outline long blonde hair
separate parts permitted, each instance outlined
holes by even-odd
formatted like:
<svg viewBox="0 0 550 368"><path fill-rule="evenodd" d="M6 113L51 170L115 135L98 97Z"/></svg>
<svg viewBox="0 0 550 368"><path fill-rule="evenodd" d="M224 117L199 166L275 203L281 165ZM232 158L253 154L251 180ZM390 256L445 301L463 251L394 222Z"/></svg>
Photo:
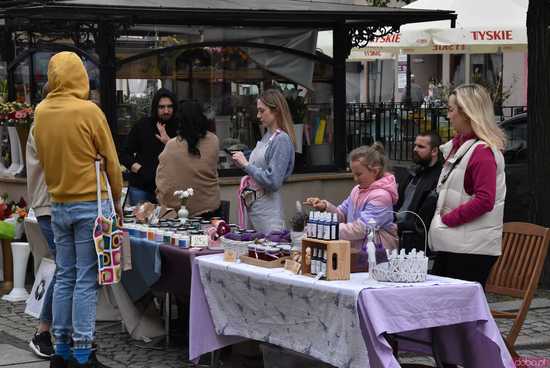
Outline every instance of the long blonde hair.
<svg viewBox="0 0 550 368"><path fill-rule="evenodd" d="M504 150L506 142L506 136L503 130L496 124L494 112L493 103L488 92L483 86L476 84L464 84L455 88L451 95L455 95L457 105L464 114L469 118L472 129L478 138L484 141L490 147L499 150Z"/></svg>
<svg viewBox="0 0 550 368"><path fill-rule="evenodd" d="M276 118L276 123L278 128L286 132L289 136L296 149L296 137L292 118L286 99L280 91L275 89L267 89L260 95L259 100L269 108L274 114Z"/></svg>

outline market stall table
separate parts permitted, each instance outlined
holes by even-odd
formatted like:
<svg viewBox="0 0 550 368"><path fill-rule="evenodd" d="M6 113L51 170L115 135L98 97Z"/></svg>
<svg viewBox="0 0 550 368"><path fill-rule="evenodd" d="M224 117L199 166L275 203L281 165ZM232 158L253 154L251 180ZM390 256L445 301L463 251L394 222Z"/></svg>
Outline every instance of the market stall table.
<svg viewBox="0 0 550 368"><path fill-rule="evenodd" d="M353 274L350 281L319 281L309 277L291 274L283 269L265 269L244 264L224 262L221 255L198 257L192 277L189 351L190 359L195 359L204 353L250 338L267 342L307 354L339 367L400 367L386 338L387 334L410 337L431 342L432 338L440 356L448 363L461 364L467 367L515 367L488 307L482 288L476 283L432 276L424 283L406 284L381 283L370 279L366 273ZM402 340L399 345L402 350L430 352L425 345Z"/></svg>
<svg viewBox="0 0 550 368"><path fill-rule="evenodd" d="M195 257L200 256L213 254L222 252L219 250L212 250L204 248L180 248L143 239L131 237L131 246L132 270L123 272L122 282L131 298L135 301L139 299L149 291L152 290L164 292L168 292L182 298L188 298L190 294L192 265Z"/></svg>
<svg viewBox="0 0 550 368"><path fill-rule="evenodd" d="M132 270L123 272L122 279L123 289L116 285L115 296L123 320L132 336L139 339L143 336L150 337L158 336L159 328L154 321L145 322L143 326L140 321L144 318L143 313L138 311L131 303L140 299L150 291L159 291L165 293L165 311L167 318L165 318L164 335L169 343L170 330L169 326L171 301L169 295L176 295L183 305L187 309L190 292L191 276L191 266L196 256L218 253L221 250L214 250L191 248L184 249L143 239L131 237L130 242L131 246Z"/></svg>

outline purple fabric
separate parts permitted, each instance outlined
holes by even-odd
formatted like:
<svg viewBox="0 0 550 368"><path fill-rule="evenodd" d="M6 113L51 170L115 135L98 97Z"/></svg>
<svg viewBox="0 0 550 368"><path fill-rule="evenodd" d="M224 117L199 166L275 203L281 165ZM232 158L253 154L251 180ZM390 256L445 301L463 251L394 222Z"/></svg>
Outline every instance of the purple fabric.
<svg viewBox="0 0 550 368"><path fill-rule="evenodd" d="M383 335L384 332L409 336L429 342L434 335L440 355L450 363L460 363L469 368L484 367L515 367L489 310L482 288L477 283L464 285L441 285L422 288L406 288L366 289L361 292L358 301L358 311L363 335L368 352L371 367L398 368L399 364L393 355L391 348ZM217 336L200 279L198 264L194 263L192 276L189 351L190 360L198 358L203 354L243 340L234 336ZM431 348L425 345L399 341L400 350L404 350L431 353Z"/></svg>
<svg viewBox="0 0 550 368"><path fill-rule="evenodd" d="M198 360L202 354L216 350L226 346L238 343L246 339L235 336L222 336L216 334L214 325L199 274L200 271L197 262L193 262L191 289L190 309L189 332L189 360L194 361Z"/></svg>
<svg viewBox="0 0 550 368"><path fill-rule="evenodd" d="M160 244L161 268L161 274L159 280L154 284L152 288L157 291L162 291L171 293L179 298L188 299L190 295L191 283L191 266L196 256L200 256L219 253L223 250L215 250L203 249L199 250L193 249L184 249L172 246Z"/></svg>
<svg viewBox="0 0 550 368"><path fill-rule="evenodd" d="M480 367L515 367L488 307L481 285L472 283L464 285L444 285L421 288L366 289L361 292L358 302L358 307L363 335L367 342L367 347L372 367L400 367L393 356L391 348L382 333L397 333L431 343L432 336L436 342L436 348L445 362L457 364L473 368ZM403 341L399 342L400 350L405 350L431 353L431 348L425 345Z"/></svg>

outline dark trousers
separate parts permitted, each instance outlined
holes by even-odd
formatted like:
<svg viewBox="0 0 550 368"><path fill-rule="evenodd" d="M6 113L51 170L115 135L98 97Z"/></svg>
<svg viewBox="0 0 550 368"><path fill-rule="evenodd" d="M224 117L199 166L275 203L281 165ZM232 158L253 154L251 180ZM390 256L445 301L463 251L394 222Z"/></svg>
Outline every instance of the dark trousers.
<svg viewBox="0 0 550 368"><path fill-rule="evenodd" d="M432 272L434 275L479 282L484 288L492 267L497 260L498 256L483 255L442 252L438 252L436 256L434 266Z"/></svg>

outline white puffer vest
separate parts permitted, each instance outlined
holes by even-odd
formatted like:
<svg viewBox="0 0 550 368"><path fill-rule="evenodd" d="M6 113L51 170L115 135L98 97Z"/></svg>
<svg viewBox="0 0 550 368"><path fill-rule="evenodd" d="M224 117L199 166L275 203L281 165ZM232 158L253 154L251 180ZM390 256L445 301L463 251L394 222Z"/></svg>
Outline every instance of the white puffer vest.
<svg viewBox="0 0 550 368"><path fill-rule="evenodd" d="M447 252L499 256L501 252L504 204L506 192L504 165L504 158L500 151L492 149L497 166L495 202L493 209L471 222L455 227L449 227L442 222L440 214L449 212L472 198L464 189L464 177L471 156L475 150L476 146L486 143L472 139L463 143L453 157L447 159L440 176L437 190L439 195L435 213L429 231L429 242L431 250ZM452 146L452 140L440 147L445 159L449 156ZM448 177L447 181L441 185L442 180L449 171L454 162L463 155L464 156Z"/></svg>

